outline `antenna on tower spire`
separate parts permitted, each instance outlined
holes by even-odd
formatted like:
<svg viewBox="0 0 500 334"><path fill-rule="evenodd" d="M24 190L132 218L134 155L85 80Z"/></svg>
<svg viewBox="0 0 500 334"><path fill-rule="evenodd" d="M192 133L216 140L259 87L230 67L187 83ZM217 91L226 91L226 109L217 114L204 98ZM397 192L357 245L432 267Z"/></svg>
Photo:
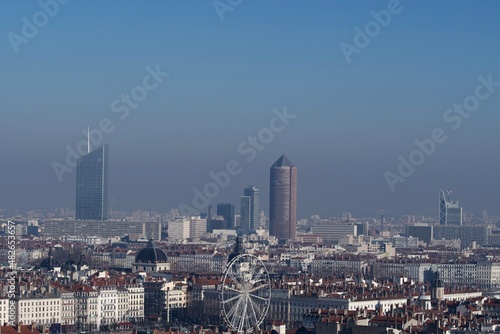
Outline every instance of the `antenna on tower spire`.
<svg viewBox="0 0 500 334"><path fill-rule="evenodd" d="M87 135L88 139L88 143L87 147L88 149L88 153L92 152L91 151L90 144L90 129L88 126L88 137Z"/></svg>

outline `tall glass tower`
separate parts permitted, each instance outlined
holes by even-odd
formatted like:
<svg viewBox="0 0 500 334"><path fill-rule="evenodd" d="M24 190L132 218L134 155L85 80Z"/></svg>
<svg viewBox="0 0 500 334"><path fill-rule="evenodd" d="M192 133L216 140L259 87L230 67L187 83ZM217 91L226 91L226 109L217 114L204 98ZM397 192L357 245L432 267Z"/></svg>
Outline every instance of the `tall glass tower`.
<svg viewBox="0 0 500 334"><path fill-rule="evenodd" d="M251 226L251 197L249 196L241 196L240 205L240 228L245 231L246 231L250 230Z"/></svg>
<svg viewBox="0 0 500 334"><path fill-rule="evenodd" d="M296 236L296 224L297 186L297 168L287 157L283 155L271 166L270 173L270 215L269 219L270 235L276 236L279 239L294 239Z"/></svg>
<svg viewBox="0 0 500 334"><path fill-rule="evenodd" d="M82 157L77 161L76 174L76 220L107 220L108 210L108 146L104 145L103 147L93 151Z"/></svg>
<svg viewBox="0 0 500 334"><path fill-rule="evenodd" d="M447 199L444 191L440 189L439 204L439 219L440 225L462 225L462 207L460 207L458 201L451 201Z"/></svg>
<svg viewBox="0 0 500 334"><path fill-rule="evenodd" d="M259 201L259 189L254 186L249 186L244 189L244 195L250 198L249 222L249 229L257 230L260 226L260 222Z"/></svg>
<svg viewBox="0 0 500 334"><path fill-rule="evenodd" d="M231 203L219 203L217 206L217 215L220 216L224 217L224 219L226 223L226 228L231 229L235 228L234 220L235 210L235 205Z"/></svg>

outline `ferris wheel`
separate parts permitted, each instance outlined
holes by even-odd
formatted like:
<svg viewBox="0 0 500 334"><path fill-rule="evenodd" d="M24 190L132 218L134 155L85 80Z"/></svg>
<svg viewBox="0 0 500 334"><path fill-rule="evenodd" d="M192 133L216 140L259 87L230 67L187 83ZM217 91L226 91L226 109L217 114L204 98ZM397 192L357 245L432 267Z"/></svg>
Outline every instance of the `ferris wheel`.
<svg viewBox="0 0 500 334"><path fill-rule="evenodd" d="M264 320L269 309L271 294L271 286L268 272L263 263L256 256L248 254L243 254L236 257L228 264L222 277L221 306L222 314L225 320L232 329L238 333L249 333L253 332L254 328L258 328Z"/></svg>

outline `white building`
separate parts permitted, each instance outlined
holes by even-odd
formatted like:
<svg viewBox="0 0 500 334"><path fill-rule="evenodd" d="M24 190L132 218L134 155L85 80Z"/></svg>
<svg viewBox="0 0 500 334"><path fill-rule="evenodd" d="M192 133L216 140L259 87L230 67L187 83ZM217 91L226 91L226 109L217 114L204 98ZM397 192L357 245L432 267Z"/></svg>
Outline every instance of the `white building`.
<svg viewBox="0 0 500 334"><path fill-rule="evenodd" d="M344 273L345 275L360 274L368 267L368 263L365 259L353 256L352 258L332 257L319 257L319 256L311 261L311 272L320 275L331 275L334 273Z"/></svg>
<svg viewBox="0 0 500 334"><path fill-rule="evenodd" d="M357 236L357 226L353 224L336 224L329 221L325 222L321 222L316 224L312 228L313 234L321 235L324 241L327 242L338 243L342 237L349 235Z"/></svg>
<svg viewBox="0 0 500 334"><path fill-rule="evenodd" d="M476 272L476 263L471 262L469 263L450 263L433 265L433 271L439 271L441 280L448 285L463 285L461 284L467 285L472 282L476 282L477 273Z"/></svg>
<svg viewBox="0 0 500 334"><path fill-rule="evenodd" d="M124 287L128 292L128 309L127 318L133 318L134 322L139 322L144 320L144 289L142 285L138 284L128 285Z"/></svg>
<svg viewBox="0 0 500 334"><path fill-rule="evenodd" d="M119 308L123 307L123 300L118 298L118 291L116 286L104 286L97 288L99 293L98 296L98 308L101 320L99 324L111 324L121 320L122 318L119 317L118 312ZM125 303L128 303L128 296L125 300Z"/></svg>
<svg viewBox="0 0 500 334"><path fill-rule="evenodd" d="M478 261L476 267L477 270L476 273L477 284L479 288L500 288L500 263L498 262L482 261Z"/></svg>
<svg viewBox="0 0 500 334"><path fill-rule="evenodd" d="M5 323L9 323L9 299L7 298L0 298L0 320L2 325Z"/></svg>
<svg viewBox="0 0 500 334"><path fill-rule="evenodd" d="M72 287L75 300L75 322L77 330L88 331L96 330L101 322L99 303L99 295L97 290L86 284L77 284Z"/></svg>
<svg viewBox="0 0 500 334"><path fill-rule="evenodd" d="M61 297L61 324L66 328L70 327L72 328L75 324L75 300L73 291L61 289L59 293Z"/></svg>
<svg viewBox="0 0 500 334"><path fill-rule="evenodd" d="M180 282L167 281L166 277L154 277L148 276L146 282L144 282L144 292L145 290L144 307L145 317L149 318L162 319L166 321L178 317L182 312L186 312L188 301L187 291L188 285Z"/></svg>
<svg viewBox="0 0 500 334"><path fill-rule="evenodd" d="M22 296L16 299L16 323L22 322L24 324L30 324L34 322L41 325L48 325L61 322L61 311L62 301L61 297L54 295L36 294L34 295Z"/></svg>
<svg viewBox="0 0 500 334"><path fill-rule="evenodd" d="M168 222L168 237L169 241L182 241L190 237L191 220L185 217L181 217L174 220Z"/></svg>
<svg viewBox="0 0 500 334"><path fill-rule="evenodd" d="M190 238L197 239L201 238L207 231L207 219L202 218L199 216L192 216L190 219Z"/></svg>

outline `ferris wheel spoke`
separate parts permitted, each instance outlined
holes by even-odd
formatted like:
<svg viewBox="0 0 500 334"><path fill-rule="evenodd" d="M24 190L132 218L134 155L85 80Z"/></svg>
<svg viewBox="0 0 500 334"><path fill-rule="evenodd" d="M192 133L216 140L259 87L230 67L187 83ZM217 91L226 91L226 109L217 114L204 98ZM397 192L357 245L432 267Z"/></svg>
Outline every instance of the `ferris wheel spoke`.
<svg viewBox="0 0 500 334"><path fill-rule="evenodd" d="M257 310L259 313L260 314L259 317L262 315L264 311L261 308L261 307L258 302L255 301L250 298L249 299L250 303L253 307L253 309Z"/></svg>
<svg viewBox="0 0 500 334"><path fill-rule="evenodd" d="M236 293L241 294L241 291L237 289L227 286L226 285L223 289L231 291Z"/></svg>
<svg viewBox="0 0 500 334"><path fill-rule="evenodd" d="M241 315L239 326L239 331L242 331L244 328L246 324L247 317L246 316L247 311L248 303L244 303L243 307L243 313ZM247 299L246 297L245 299Z"/></svg>
<svg viewBox="0 0 500 334"><path fill-rule="evenodd" d="M236 311L235 312L232 319L231 324L233 328L239 328L239 325L242 320L243 316L241 313L241 308L244 303L238 303L238 304L235 308Z"/></svg>
<svg viewBox="0 0 500 334"><path fill-rule="evenodd" d="M241 298L243 297L241 295L237 295L235 296L223 301L223 304L225 304Z"/></svg>
<svg viewBox="0 0 500 334"><path fill-rule="evenodd" d="M256 295L250 295L251 297L256 298L260 300L264 301L268 302L267 301L270 299L266 298Z"/></svg>
<svg viewBox="0 0 500 334"><path fill-rule="evenodd" d="M264 271L262 267L258 265L256 265L252 270L252 280L256 280L262 276L263 271Z"/></svg>
<svg viewBox="0 0 500 334"><path fill-rule="evenodd" d="M238 300L236 304L231 308L227 314L227 317L230 318L234 319L235 316L236 318L237 312L241 303L241 300Z"/></svg>
<svg viewBox="0 0 500 334"><path fill-rule="evenodd" d="M249 298L250 303L251 305L252 313L254 317L255 321L255 323L258 323L259 322L259 318L257 317L256 310L256 306L254 302ZM257 309L259 309L258 307Z"/></svg>
<svg viewBox="0 0 500 334"><path fill-rule="evenodd" d="M236 273L229 271L228 274L230 277L231 281L237 283L235 284L241 285L242 283L239 277L238 278L238 273Z"/></svg>
<svg viewBox="0 0 500 334"><path fill-rule="evenodd" d="M267 283L260 285L247 291L249 293L250 293L260 290L269 286L269 284Z"/></svg>
<svg viewBox="0 0 500 334"><path fill-rule="evenodd" d="M227 317L230 318L234 315L236 315L237 316L239 308L242 303L243 298L240 298L227 314Z"/></svg>

